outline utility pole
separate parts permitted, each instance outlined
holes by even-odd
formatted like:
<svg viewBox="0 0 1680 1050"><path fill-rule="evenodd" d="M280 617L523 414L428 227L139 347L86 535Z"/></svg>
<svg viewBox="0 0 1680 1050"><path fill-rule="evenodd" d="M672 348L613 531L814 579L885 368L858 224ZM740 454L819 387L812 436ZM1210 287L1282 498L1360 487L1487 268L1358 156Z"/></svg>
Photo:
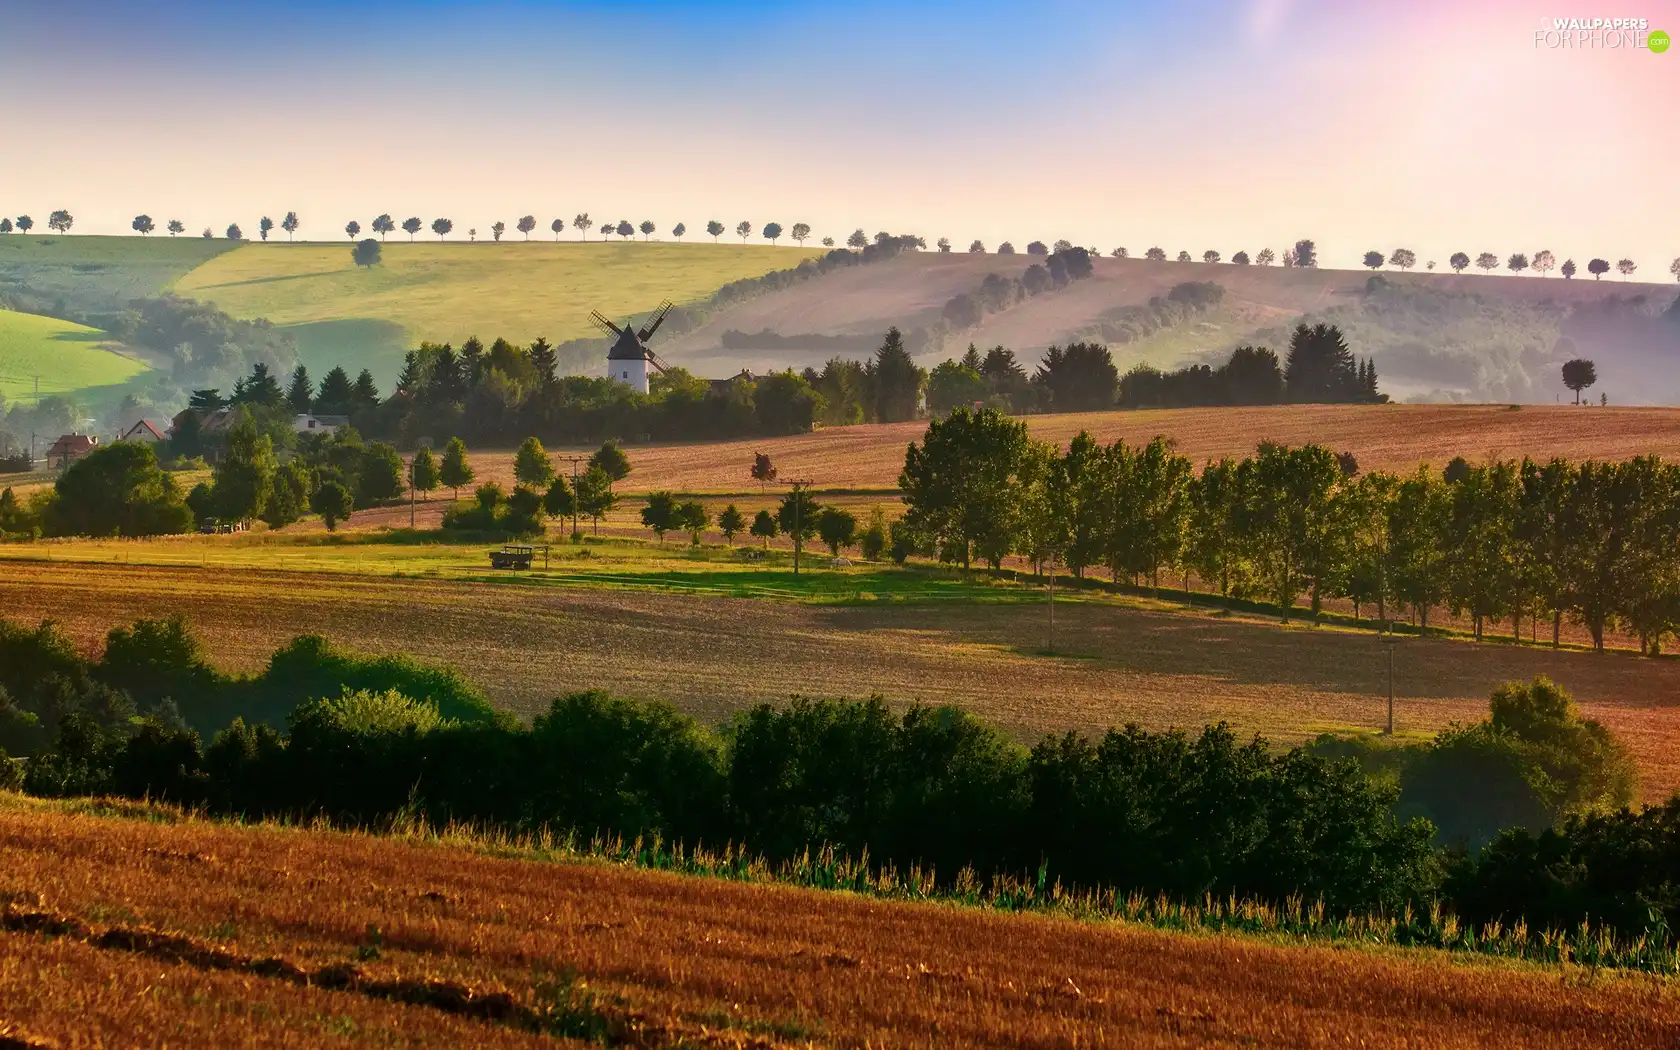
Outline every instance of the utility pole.
<svg viewBox="0 0 1680 1050"><path fill-rule="evenodd" d="M814 482L808 478L801 480L793 480L786 482L791 486L794 499L794 527L793 532L794 554L794 576L799 576L803 537L802 528L802 513L805 490Z"/></svg>
<svg viewBox="0 0 1680 1050"><path fill-rule="evenodd" d="M414 462L417 454L411 454L408 473L409 473L411 502L411 520L410 524L411 530L415 528L415 495L416 495Z"/></svg>
<svg viewBox="0 0 1680 1050"><path fill-rule="evenodd" d="M565 457L572 463L572 483L573 519L572 542L577 543L580 537L578 526L578 494L577 490L578 472L578 464L588 458L577 454Z"/></svg>

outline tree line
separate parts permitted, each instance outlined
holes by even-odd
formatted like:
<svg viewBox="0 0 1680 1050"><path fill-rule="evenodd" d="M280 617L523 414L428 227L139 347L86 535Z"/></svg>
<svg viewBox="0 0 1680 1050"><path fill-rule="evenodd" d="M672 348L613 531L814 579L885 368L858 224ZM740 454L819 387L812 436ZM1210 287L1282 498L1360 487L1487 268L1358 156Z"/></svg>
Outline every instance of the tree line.
<svg viewBox="0 0 1680 1050"><path fill-rule="evenodd" d="M1347 599L1388 625L1402 608L1427 632L1432 614L1443 607L1470 620L1476 638L1500 621L1520 640L1522 623L1549 620L1555 647L1565 617L1584 625L1601 651L1609 632L1624 631L1652 656L1680 629L1680 467L1648 455L1624 462L1502 461L1473 466L1457 458L1441 472L1422 465L1409 475L1359 471L1355 456L1314 445L1293 448L1265 443L1254 456L1207 463L1200 473L1162 437L1138 447L1119 441L1105 447L1083 432L1065 449L1029 439L1024 424L989 409L974 413L959 408L908 448L899 486L908 512L894 526L895 546L966 567L975 559L997 566L1014 554L1040 567L1059 562L1078 576L1099 567L1116 579L1158 587L1163 575L1179 574L1188 592L1192 576L1223 598L1265 600L1287 621L1304 595L1315 618L1328 598Z"/></svg>
<svg viewBox="0 0 1680 1050"><path fill-rule="evenodd" d="M360 658L307 635L276 651L257 676L221 674L180 618L116 628L98 657L86 655L49 623L33 629L0 622L0 785L46 796L111 795L165 801L220 813L377 826L400 814L516 832L546 830L688 843L738 841L764 857L787 861L820 844L953 887L1008 876L1080 890L1159 894L1184 903L1231 896L1267 902L1316 901L1334 913L1453 911L1474 924L1527 922L1538 932L1590 922L1629 937L1646 934L1671 951L1664 925L1680 918L1661 859L1680 849L1680 802L1638 813L1605 804L1604 775L1625 760L1550 682L1508 685L1494 695L1488 721L1456 731L1499 740L1508 765L1455 743L1422 745L1408 778L1430 769L1423 793L1503 793L1523 777L1557 784L1574 802L1471 853L1437 848L1429 819L1395 814L1405 792L1322 746L1277 751L1221 726L1155 733L1131 725L1097 736L1049 735L1028 749L958 709L915 707L896 715L880 701L801 700L750 707L713 731L661 703L621 700L596 691L559 696L528 726L500 711L460 675L401 657Z"/></svg>
<svg viewBox="0 0 1680 1050"><path fill-rule="evenodd" d="M1012 352L998 345L982 356L973 344L961 359L947 359L930 372L927 383L928 410L937 415L976 404L1012 413L1093 411L1117 407L1130 408L1256 405L1290 403L1382 403L1388 399L1378 391L1375 361L1357 359L1337 326L1299 324L1293 333L1284 363L1267 347L1239 346L1222 366L1195 365L1168 373L1141 363L1121 376L1107 346L1087 342L1049 348L1030 377ZM822 375L811 379L818 391L825 389Z"/></svg>

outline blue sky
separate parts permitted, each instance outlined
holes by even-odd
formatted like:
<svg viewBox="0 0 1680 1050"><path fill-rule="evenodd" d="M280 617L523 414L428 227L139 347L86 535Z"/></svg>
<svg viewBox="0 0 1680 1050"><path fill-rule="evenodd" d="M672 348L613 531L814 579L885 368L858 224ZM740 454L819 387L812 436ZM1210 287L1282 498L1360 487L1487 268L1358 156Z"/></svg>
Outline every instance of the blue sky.
<svg viewBox="0 0 1680 1050"><path fill-rule="evenodd" d="M1532 29L1557 6L1516 0L1337 3L1326 0L1198 0L1186 3L520 3L116 3L7 0L5 61L0 64L0 118L16 151L0 177L0 213L70 208L87 231L121 232L136 212L182 217L194 229L295 208L316 237L382 211L451 216L459 229L533 212L701 224L707 219L802 222L841 237L856 225L988 241L1066 237L1091 246L1236 251L1315 235L1331 260L1351 264L1368 247L1412 246L1427 258L1457 249L1638 256L1659 273L1679 250L1680 213L1672 186L1680 136L1657 135L1680 85L1680 53L1543 52L1531 46ZM1640 8L1680 32L1680 1Z"/></svg>

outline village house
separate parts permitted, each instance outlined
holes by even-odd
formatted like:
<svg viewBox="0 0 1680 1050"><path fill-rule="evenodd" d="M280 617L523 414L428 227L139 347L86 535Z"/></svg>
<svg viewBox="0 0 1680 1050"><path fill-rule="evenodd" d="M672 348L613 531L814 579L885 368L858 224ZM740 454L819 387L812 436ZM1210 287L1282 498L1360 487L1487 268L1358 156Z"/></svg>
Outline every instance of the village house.
<svg viewBox="0 0 1680 1050"><path fill-rule="evenodd" d="M338 428L349 425L349 417L342 415L329 415L310 413L300 413L294 417L294 431L299 434L321 434L330 437Z"/></svg>
<svg viewBox="0 0 1680 1050"><path fill-rule="evenodd" d="M131 426L120 435L119 440L129 442L143 443L153 445L166 441L167 437L164 429L161 424L151 420L142 419Z"/></svg>
<svg viewBox="0 0 1680 1050"><path fill-rule="evenodd" d="M70 434L61 436L46 452L47 467L51 470L63 470L90 454L98 445L98 437L90 435Z"/></svg>

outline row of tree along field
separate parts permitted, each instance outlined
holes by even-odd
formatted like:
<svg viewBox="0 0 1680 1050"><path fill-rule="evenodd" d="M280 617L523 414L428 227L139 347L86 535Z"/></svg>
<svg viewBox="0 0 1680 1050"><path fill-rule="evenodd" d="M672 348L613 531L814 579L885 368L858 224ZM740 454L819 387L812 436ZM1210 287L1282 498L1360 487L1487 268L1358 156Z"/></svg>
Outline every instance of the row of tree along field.
<svg viewBox="0 0 1680 1050"><path fill-rule="evenodd" d="M1214 725L1194 734L1116 729L1097 739L1053 735L1026 749L957 709L916 707L896 716L880 702L798 700L744 710L714 732L664 705L583 693L558 698L529 728L500 712L458 675L396 657L361 659L306 636L275 653L263 673L246 679L218 673L178 618L113 630L99 658L88 657L49 624L32 629L0 622L0 745L27 757L22 766L0 759L7 784L48 796L102 794L170 801L223 813L378 825L399 814L514 831L541 830L679 842L736 842L777 861L825 845L956 888L1006 876L1075 889L1163 895L1187 903L1212 897L1316 902L1335 913L1380 912L1398 921L1443 923L1443 908L1472 923L1526 924L1534 933L1589 922L1672 954L1664 925L1680 918L1661 860L1680 850L1680 803L1631 813L1629 758L1599 725L1581 719L1567 695L1544 680L1500 688L1485 721L1385 755L1387 775L1370 777L1336 740L1282 752Z"/></svg>
<svg viewBox="0 0 1680 1050"><path fill-rule="evenodd" d="M1473 466L1457 458L1442 471L1422 465L1410 476L1359 472L1354 456L1314 445L1294 448L1263 444L1254 457L1207 463L1200 473L1162 437L1140 448L1120 441L1105 447L1082 432L1066 450L1029 439L1025 425L994 411L961 411L930 425L924 441L909 446L900 484L907 513L891 528L894 556L911 552L966 566L975 559L997 566L1010 555L1066 566L1078 576L1099 567L1118 579L1157 585L1164 574L1181 574L1188 591L1192 574L1219 595L1275 602L1286 621L1304 594L1315 617L1327 599L1346 598L1387 622L1403 606L1426 631L1432 612L1444 606L1471 620L1478 639L1489 624L1503 620L1518 638L1523 622L1550 619L1554 646L1564 616L1584 624L1601 650L1608 631L1624 630L1654 656L1666 638L1680 631L1680 467L1649 456L1625 462L1505 461Z"/></svg>
<svg viewBox="0 0 1680 1050"><path fill-rule="evenodd" d="M596 223L586 211L569 220L554 217L547 225L557 241L570 225L585 240L594 229L604 238L614 235L626 240L639 231L646 240L660 230L649 218L635 224L626 219ZM412 239L428 228L442 240L455 230L455 221L442 216L428 222L415 215L398 222L387 212L372 219L367 229L383 238L399 229ZM1388 254L1374 250L1364 253L1362 264L1375 270L1385 265L1408 271L1419 264L1415 250L1398 247ZM1504 265L1515 274L1530 269L1543 276L1557 265L1555 253L1543 248L1530 259L1525 253L1512 253ZM1282 254L1283 266L1317 267L1319 253L1313 240L1301 240ZM777 221L765 223L760 235L776 244L784 234L802 245L812 234L810 224L799 222L786 229ZM288 211L278 223L265 214L255 227L264 242L277 227L291 238L303 226L296 211ZM1279 260L1276 252L1265 247L1252 258L1244 249L1232 253L1230 264L1268 266ZM30 233L36 221L26 214L0 218L0 234ZM1195 257L1187 250L1178 251L1175 261L1217 264L1224 260L1221 252L1209 248ZM48 228L58 233L68 233L75 223L71 212L60 208L49 215ZM147 214L135 215L130 229L144 237L158 230L158 222ZM1074 246L1063 238L1052 248L1037 240L1027 244L1026 253L1042 255ZM534 214L518 218L513 226L527 241L540 223ZM1473 263L1486 272L1500 268L1496 253L1480 252ZM1448 263L1456 273L1472 266L1471 257L1463 251L1452 253ZM1606 259L1592 258L1586 270L1598 279L1612 267ZM486 228L492 240L499 242L509 229L506 221L496 220ZM715 241L730 229L716 219L707 222L705 230ZM755 232L752 222L744 220L735 225L733 232L744 242ZM870 242L861 227L847 238L847 247L860 248ZM354 241L364 232L360 221L352 219L344 225L345 236ZM1634 261L1624 257L1614 265L1625 279L1638 269ZM169 218L163 227L172 237L187 231L184 221ZM246 238L237 222L227 226L223 235L232 241ZM1166 261L1168 254L1164 248L1152 247L1143 256L1151 261ZM1566 279L1578 272L1573 259L1565 259L1560 271ZM679 241L689 232L684 222L676 222L669 231ZM954 250L950 238L939 237L936 249L946 254ZM1003 241L995 248L998 254L1015 254L1013 242ZM977 238L968 246L969 253L986 253L986 244ZM1109 254L1114 258L1129 258L1128 248L1116 247ZM1669 272L1680 280L1680 257L1669 266ZM466 230L470 241L480 236L476 227ZM834 237L823 237L823 246L835 247ZM207 226L201 236L212 239L214 232ZM1425 267L1433 271L1438 263L1429 259ZM1089 255L1101 255L1097 248L1086 248Z"/></svg>

